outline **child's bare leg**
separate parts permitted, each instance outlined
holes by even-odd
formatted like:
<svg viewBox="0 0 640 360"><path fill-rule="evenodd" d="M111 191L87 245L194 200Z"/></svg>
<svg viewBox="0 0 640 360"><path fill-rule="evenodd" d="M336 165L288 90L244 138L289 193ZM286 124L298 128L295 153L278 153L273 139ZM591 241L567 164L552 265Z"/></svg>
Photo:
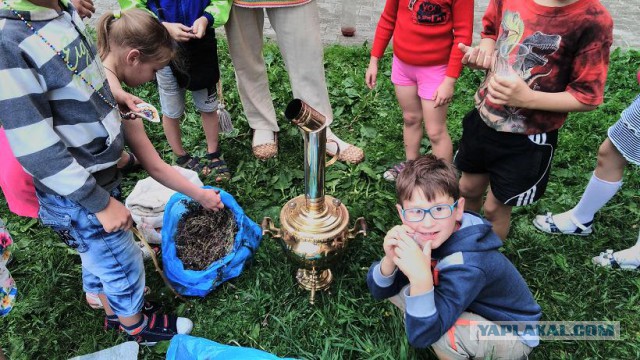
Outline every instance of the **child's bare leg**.
<svg viewBox="0 0 640 360"><path fill-rule="evenodd" d="M616 194L622 184L622 180L624 169L627 164L626 160L609 139L608 137L601 145L598 152L597 164L596 168L577 205L570 210L562 213L552 215L551 220L559 232L567 234L591 234L590 226L596 213ZM547 215L538 215L534 221L535 226L544 232L553 232L544 225L550 221L547 219ZM578 224L589 230L578 230Z"/></svg>
<svg viewBox="0 0 640 360"><path fill-rule="evenodd" d="M207 152L212 153L218 150L219 134L219 117L216 110L212 112L202 112L201 114L202 124L207 144Z"/></svg>
<svg viewBox="0 0 640 360"><path fill-rule="evenodd" d="M512 206L506 205L500 201L495 197L490 188L489 190L484 205L484 214L487 220L491 222L495 233L503 240L506 239L510 229L510 223L512 208Z"/></svg>
<svg viewBox="0 0 640 360"><path fill-rule="evenodd" d="M624 169L628 162L613 144L608 137L601 145L598 152L597 165L595 171L595 175L600 179L611 182L616 182L622 180Z"/></svg>
<svg viewBox="0 0 640 360"><path fill-rule="evenodd" d="M459 183L460 195L465 198L465 209L479 213L483 205L483 198L489 184L489 174L478 174L463 172L462 173Z"/></svg>
<svg viewBox="0 0 640 360"><path fill-rule="evenodd" d="M397 98L403 114L403 135L406 157L407 160L413 160L419 158L420 142L423 136L422 123L423 116L421 100L418 96L416 86L396 86L395 87Z"/></svg>
<svg viewBox="0 0 640 360"><path fill-rule="evenodd" d="M431 100L426 100L422 99L422 108L426 131L432 146L432 153L437 157L452 162L453 158L453 149L452 142L447 130L446 119L448 105L441 106L437 108L434 107L435 102Z"/></svg>
<svg viewBox="0 0 640 360"><path fill-rule="evenodd" d="M127 326L131 326L139 322L143 314L139 313L132 316L126 317L122 317L118 316L118 319L122 325ZM101 292L98 296L103 304L104 310L107 316L111 316L115 314L114 313L109 304L105 294Z"/></svg>
<svg viewBox="0 0 640 360"><path fill-rule="evenodd" d="M167 116L163 114L162 120L162 124L166 138L173 152L177 156L182 156L187 154L187 151L183 147L181 136L181 131L179 121L179 119L172 118Z"/></svg>

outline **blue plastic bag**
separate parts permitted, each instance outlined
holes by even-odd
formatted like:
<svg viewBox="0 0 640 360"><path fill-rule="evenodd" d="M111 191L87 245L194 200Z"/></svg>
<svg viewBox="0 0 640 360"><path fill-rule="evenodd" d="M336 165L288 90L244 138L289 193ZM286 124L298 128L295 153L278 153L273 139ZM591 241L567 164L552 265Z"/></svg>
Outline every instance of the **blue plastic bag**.
<svg viewBox="0 0 640 360"><path fill-rule="evenodd" d="M223 203L234 215L237 226L237 232L232 250L224 257L211 264L206 270L198 271L185 269L183 263L178 257L174 240L179 221L187 210L184 202L194 201L184 194L177 193L172 196L165 207L162 232L162 258L165 275L180 295L204 297L224 282L240 275L244 268L245 262L251 258L259 246L262 236L261 228L247 216L239 205L230 194L221 189L205 186L206 189L215 189L220 191L220 196Z"/></svg>
<svg viewBox="0 0 640 360"><path fill-rule="evenodd" d="M207 339L195 337L187 335L178 334L173 337L166 355L166 360L208 360L212 359L221 360L235 360L239 359L246 360L276 360L283 359L269 353L259 350L251 348L231 346L217 343Z"/></svg>

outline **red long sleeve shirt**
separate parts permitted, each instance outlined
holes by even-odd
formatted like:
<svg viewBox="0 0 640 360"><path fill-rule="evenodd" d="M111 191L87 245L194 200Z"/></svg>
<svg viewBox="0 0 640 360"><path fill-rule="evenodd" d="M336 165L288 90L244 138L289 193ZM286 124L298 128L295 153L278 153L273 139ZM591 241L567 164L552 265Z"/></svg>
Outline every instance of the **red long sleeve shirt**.
<svg viewBox="0 0 640 360"><path fill-rule="evenodd" d="M393 53L402 61L409 64L421 66L447 65L446 76L458 78L462 69L461 59L463 55L458 48L458 43L471 44L473 31L474 0L387 0L376 30L371 55L378 58L382 57L387 46L393 35Z"/></svg>

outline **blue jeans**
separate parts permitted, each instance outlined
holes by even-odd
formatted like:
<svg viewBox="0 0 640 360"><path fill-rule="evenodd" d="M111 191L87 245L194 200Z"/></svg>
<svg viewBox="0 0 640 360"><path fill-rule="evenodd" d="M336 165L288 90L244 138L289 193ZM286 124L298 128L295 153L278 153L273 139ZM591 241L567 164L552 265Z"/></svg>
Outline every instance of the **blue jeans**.
<svg viewBox="0 0 640 360"><path fill-rule="evenodd" d="M90 212L78 203L61 196L46 193L36 190L40 206L39 217L44 225L53 229L68 246L78 251L81 259L82 267L83 288L85 292L105 294L114 313L119 316L126 317L140 313L143 305L143 295L145 283L145 276L142 253L138 245L134 241L131 231L118 231L110 233L106 232L94 213ZM112 191L111 196L118 198L121 191L117 188Z"/></svg>

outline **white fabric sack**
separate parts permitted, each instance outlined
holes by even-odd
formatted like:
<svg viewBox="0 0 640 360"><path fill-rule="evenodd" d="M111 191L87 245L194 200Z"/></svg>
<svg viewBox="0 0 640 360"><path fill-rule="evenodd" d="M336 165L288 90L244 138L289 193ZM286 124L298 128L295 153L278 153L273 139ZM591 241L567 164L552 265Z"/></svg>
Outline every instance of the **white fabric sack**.
<svg viewBox="0 0 640 360"><path fill-rule="evenodd" d="M125 200L125 205L130 211L133 219L138 225L145 224L149 225L154 228L158 228L162 227L163 216L165 207L169 199L176 191L168 188L158 182L150 177L138 181L131 193ZM196 172L175 165L172 167L196 186L202 187L203 185Z"/></svg>

